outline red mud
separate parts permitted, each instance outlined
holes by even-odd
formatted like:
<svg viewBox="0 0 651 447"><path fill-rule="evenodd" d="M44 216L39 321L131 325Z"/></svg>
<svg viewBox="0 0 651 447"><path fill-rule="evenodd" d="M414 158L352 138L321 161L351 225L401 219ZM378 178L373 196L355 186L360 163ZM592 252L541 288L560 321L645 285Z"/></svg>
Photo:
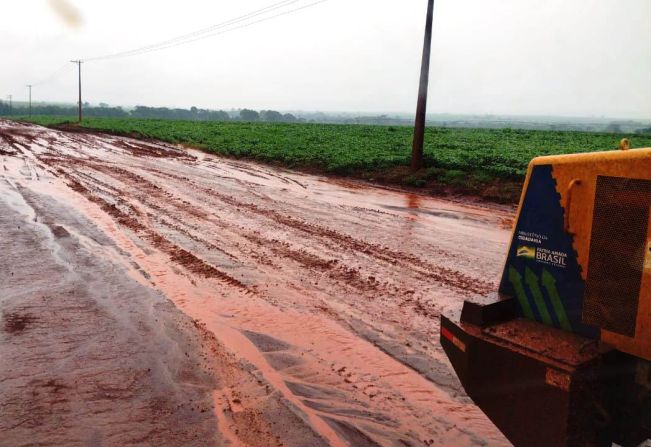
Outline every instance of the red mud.
<svg viewBox="0 0 651 447"><path fill-rule="evenodd" d="M57 263L92 278L93 292L115 301L114 306L149 323L154 316L140 310L156 296L177 306L156 317L186 345L184 357L165 359L171 367L188 359L193 366L158 387L173 392L176 405L184 406L189 396L183 374L201 375L193 398L212 411L212 420L186 421L183 432L175 423L140 440L169 446L193 440L187 433L203 433L206 445L265 446L269 445L442 446L503 445L509 444L463 393L438 343L439 314L458 309L466 296L494 291L508 237L507 225L513 217L510 210L487 205L463 204L294 173L252 163L227 160L154 142L87 133L69 133L0 121L0 205L18 194L31 203L38 222L44 212L52 222L50 243ZM43 324L47 306L22 308L25 297L18 283L0 296L6 336ZM79 439L75 424L57 428L57 410L40 419L39 440L54 436L75 445ZM116 358L93 366L104 374L133 374L139 366ZM20 424L18 410L7 403L10 395L4 377L0 376L0 407ZM150 330L148 344L117 345L110 348L137 351L160 342L168 333ZM138 433L151 415L143 410L133 410L141 419L121 426L122 431ZM0 422L0 439L22 441L20 429ZM122 283L134 288L133 299L123 300L113 292ZM115 432L97 428L108 446L123 440ZM131 405L130 399L115 401L104 417ZM22 239L8 242L20 259ZM103 323L107 335L118 329L110 319ZM19 342L0 335L0 347ZM152 352L141 364L152 363L161 352ZM34 358L25 373L43 366ZM100 342L88 347L88 351L105 349ZM80 412L78 420L100 420ZM80 245L69 253L66 243ZM136 395L151 393L146 385Z"/></svg>

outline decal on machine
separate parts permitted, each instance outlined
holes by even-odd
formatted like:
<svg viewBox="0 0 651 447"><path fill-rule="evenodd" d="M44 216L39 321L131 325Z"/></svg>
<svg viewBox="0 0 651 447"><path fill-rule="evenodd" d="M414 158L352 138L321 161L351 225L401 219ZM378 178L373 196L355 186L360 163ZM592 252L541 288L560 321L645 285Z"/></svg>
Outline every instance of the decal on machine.
<svg viewBox="0 0 651 447"><path fill-rule="evenodd" d="M544 247L543 245L550 239L545 235L524 231L519 231L517 237L520 244L518 246L516 256L520 258L524 258L533 260L539 263L561 268L567 268L567 263L568 253L564 251ZM537 246L529 244L537 244Z"/></svg>
<svg viewBox="0 0 651 447"><path fill-rule="evenodd" d="M556 185L552 165L540 165L533 168L520 212L500 285L500 293L514 298L518 301L519 314L524 317L547 325L595 338L599 336L599 332L596 328L585 325L582 320L582 311L585 286L576 254L574 250L572 236L565 231L564 220L564 209Z"/></svg>

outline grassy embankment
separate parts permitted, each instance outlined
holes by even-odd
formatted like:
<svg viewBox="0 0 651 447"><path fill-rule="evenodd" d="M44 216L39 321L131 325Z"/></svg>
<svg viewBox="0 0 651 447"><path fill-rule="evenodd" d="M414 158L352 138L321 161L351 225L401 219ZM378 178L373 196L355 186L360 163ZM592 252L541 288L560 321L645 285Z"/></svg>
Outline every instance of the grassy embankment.
<svg viewBox="0 0 651 447"><path fill-rule="evenodd" d="M89 118L80 125L86 128L118 134L157 139L176 144L180 143L230 157L251 159L307 171L353 177L372 181L427 189L436 193L442 192L471 194L502 202L515 202L518 198L528 162L536 156L600 150L614 150L625 135L603 133L546 131L427 128L425 158L426 168L414 175L408 169L413 129L406 127L347 125L172 121L104 118ZM38 124L55 127L74 122L71 118L35 117L31 120ZM651 147L651 136L635 136L632 140L634 147Z"/></svg>

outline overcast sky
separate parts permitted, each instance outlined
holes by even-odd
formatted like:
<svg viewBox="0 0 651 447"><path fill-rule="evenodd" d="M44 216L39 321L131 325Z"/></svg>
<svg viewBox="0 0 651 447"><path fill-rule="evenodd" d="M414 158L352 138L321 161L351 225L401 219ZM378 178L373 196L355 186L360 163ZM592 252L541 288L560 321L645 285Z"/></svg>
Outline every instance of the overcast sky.
<svg viewBox="0 0 651 447"><path fill-rule="evenodd" d="M412 112L415 108L427 0L329 0L313 7L259 24L186 45L134 57L88 63L83 65L84 100L92 103L213 108L238 108L367 112ZM429 113L508 114L651 118L651 0L436 0ZM3 1L0 29L0 98L12 93L18 101L27 97L26 83L38 83L72 58L88 58L151 44L216 24L269 5L279 0L68 0L68 16L52 7L66 0ZM76 76L71 63L60 76L34 88L34 100L74 102L76 98ZM315 0L299 0L289 8L311 3Z"/></svg>

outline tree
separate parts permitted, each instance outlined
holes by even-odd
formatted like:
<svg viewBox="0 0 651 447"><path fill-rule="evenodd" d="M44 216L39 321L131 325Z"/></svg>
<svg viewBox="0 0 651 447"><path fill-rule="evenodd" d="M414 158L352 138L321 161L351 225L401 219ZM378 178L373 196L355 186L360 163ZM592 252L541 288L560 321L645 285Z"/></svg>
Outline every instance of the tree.
<svg viewBox="0 0 651 447"><path fill-rule="evenodd" d="M279 122L283 120L283 115L280 113L276 111L270 110L266 111L261 111L261 116L263 121L274 122Z"/></svg>
<svg viewBox="0 0 651 447"><path fill-rule="evenodd" d="M229 121L230 117L228 113L224 111L212 111L208 112L208 120L213 121Z"/></svg>
<svg viewBox="0 0 651 447"><path fill-rule="evenodd" d="M296 122L297 120L297 119L293 114L289 113L283 115L283 121L288 122Z"/></svg>
<svg viewBox="0 0 651 447"><path fill-rule="evenodd" d="M248 109L242 109L240 112L240 119L244 121L258 121L260 118L260 114L256 111Z"/></svg>

